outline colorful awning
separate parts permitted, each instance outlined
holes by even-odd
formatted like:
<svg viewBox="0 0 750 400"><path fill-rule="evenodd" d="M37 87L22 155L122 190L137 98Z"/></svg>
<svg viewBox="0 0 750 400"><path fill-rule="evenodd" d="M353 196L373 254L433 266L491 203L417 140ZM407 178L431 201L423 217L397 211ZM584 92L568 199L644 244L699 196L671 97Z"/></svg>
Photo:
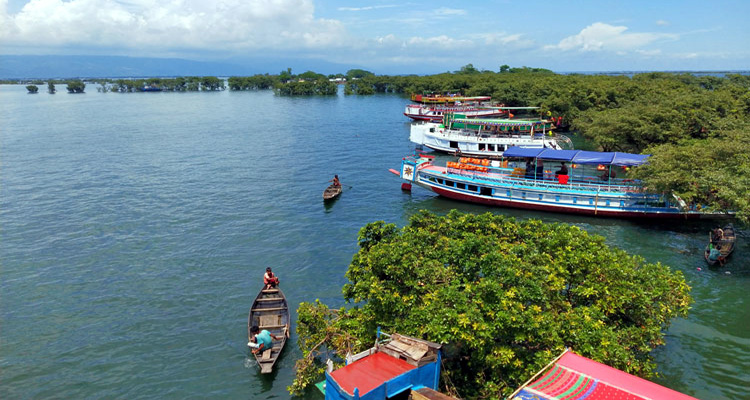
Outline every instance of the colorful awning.
<svg viewBox="0 0 750 400"><path fill-rule="evenodd" d="M613 400L698 400L692 397L608 366L568 351L543 376L532 383L522 388L512 399L517 400L602 400L606 399Z"/></svg>

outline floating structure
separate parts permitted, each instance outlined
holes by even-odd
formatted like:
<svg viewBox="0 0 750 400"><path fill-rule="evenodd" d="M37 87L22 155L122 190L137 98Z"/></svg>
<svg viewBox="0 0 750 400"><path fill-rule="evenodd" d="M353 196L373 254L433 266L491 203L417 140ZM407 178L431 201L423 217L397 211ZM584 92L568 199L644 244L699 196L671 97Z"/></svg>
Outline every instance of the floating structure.
<svg viewBox="0 0 750 400"><path fill-rule="evenodd" d="M389 170L411 184L416 184L447 198L486 205L608 217L635 218L678 218L685 219L726 217L728 213L715 213L689 206L677 196L647 192L638 180L616 178L616 170L638 166L646 162L648 155L537 148L509 147L502 161L473 158L463 158L456 162L449 162L444 166L435 165L433 156L419 154L403 158L400 171ZM543 162L551 161L571 167L570 171L548 169ZM602 172L600 177L590 172ZM527 161L509 161L516 158Z"/></svg>
<svg viewBox="0 0 750 400"><path fill-rule="evenodd" d="M252 326L258 326L261 331L266 330L281 339L273 341L273 347L270 349L266 349L261 353L255 353L254 355L261 369L261 373L271 373L275 364L281 353L289 336L290 321L287 301L282 291L278 288L272 289L262 289L257 296L253 303L248 316L248 338L252 337L250 331Z"/></svg>
<svg viewBox="0 0 750 400"><path fill-rule="evenodd" d="M693 397L681 393L581 356L567 349L561 356L541 371L508 398L514 400L584 400L698 400ZM534 379L543 373L545 374L532 383Z"/></svg>
<svg viewBox="0 0 750 400"><path fill-rule="evenodd" d="M436 390L439 382L441 357L440 352L441 345L434 343L394 333L389 339L375 345L375 347L351 357L346 366L326 373L325 382L318 385L325 395L325 400L384 400L409 390L425 387Z"/></svg>
<svg viewBox="0 0 750 400"><path fill-rule="evenodd" d="M414 120L420 121L437 122L441 122L446 114L452 114L459 113L465 115L466 118L497 118L510 115L510 109L520 109L516 107L510 107L494 106L482 100L469 100L465 101L456 101L455 103L433 104L423 104L417 103L407 105L405 110L404 115ZM536 107L527 107L523 109L536 109Z"/></svg>
<svg viewBox="0 0 750 400"><path fill-rule="evenodd" d="M410 132L410 141L434 150L459 155L466 155L478 157L497 158L502 157L505 151L510 147L565 149L573 149L572 142L566 136L553 133L553 125L550 121L542 120L498 119L468 118L462 114L449 114L444 116L443 123L428 123L412 124Z"/></svg>

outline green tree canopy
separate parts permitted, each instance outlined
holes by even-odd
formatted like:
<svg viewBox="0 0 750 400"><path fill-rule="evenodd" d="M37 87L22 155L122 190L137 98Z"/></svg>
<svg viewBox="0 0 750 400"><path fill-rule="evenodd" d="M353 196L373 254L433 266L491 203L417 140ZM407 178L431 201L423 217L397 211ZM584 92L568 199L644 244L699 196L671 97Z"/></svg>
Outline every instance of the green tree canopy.
<svg viewBox="0 0 750 400"><path fill-rule="evenodd" d="M81 80L75 79L77 80L71 80L66 82L66 88L69 93L84 93L85 87L85 83Z"/></svg>
<svg viewBox="0 0 750 400"><path fill-rule="evenodd" d="M289 390L297 394L322 372L315 358L324 348L340 356L367 348L373 341L378 325L383 331L402 333L447 345L441 382L448 382L462 398L500 398L508 394L568 346L583 355L636 375L651 377L655 367L648 354L653 348L664 343L664 332L674 317L686 315L691 300L688 287L681 273L660 264L647 263L642 259L606 245L602 237L591 235L577 227L561 224L548 225L536 220L522 222L488 213L480 215L464 214L453 210L444 218L422 210L402 230L381 221L366 225L359 233L359 252L355 254L346 275L351 282L343 287L344 298L354 306L333 311L318 301L301 304L298 311L298 342L305 357L297 363L297 378Z"/></svg>
<svg viewBox="0 0 750 400"><path fill-rule="evenodd" d="M27 85L26 88L27 89L29 93L38 93L38 86L34 85Z"/></svg>

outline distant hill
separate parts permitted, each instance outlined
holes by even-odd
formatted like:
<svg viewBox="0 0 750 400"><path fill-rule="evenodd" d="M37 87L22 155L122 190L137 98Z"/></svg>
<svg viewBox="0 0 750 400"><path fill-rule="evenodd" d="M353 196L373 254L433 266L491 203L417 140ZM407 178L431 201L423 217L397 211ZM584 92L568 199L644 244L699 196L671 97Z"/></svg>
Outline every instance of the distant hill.
<svg viewBox="0 0 750 400"><path fill-rule="evenodd" d="M310 70L324 74L345 73L350 69L363 67L330 63L313 60L248 60L238 64L214 62L205 62L171 58L149 58L114 56L61 56L53 55L37 56L15 55L0 55L0 79L28 79L32 78L45 79L120 77L165 77L188 76L246 76L265 73L276 74L291 67L296 75Z"/></svg>

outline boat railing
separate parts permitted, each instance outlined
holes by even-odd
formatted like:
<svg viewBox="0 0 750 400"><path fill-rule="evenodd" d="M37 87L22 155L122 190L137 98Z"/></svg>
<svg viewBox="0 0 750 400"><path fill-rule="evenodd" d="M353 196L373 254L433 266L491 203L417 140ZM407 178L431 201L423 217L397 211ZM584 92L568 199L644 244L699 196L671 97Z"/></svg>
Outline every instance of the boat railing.
<svg viewBox="0 0 750 400"><path fill-rule="evenodd" d="M469 170L453 168L445 168L450 174L462 176L476 180L481 180L521 186L530 186L539 188L556 190L565 189L581 191L604 192L631 194L646 195L641 185L637 181L625 179L614 179L609 182L603 182L597 177L591 177L587 176L579 177L570 177L567 183L561 183L556 178L554 173L546 172L538 179L532 178L528 178L522 175L518 175L518 171L511 168L492 168L487 172L480 172ZM660 197L658 194L652 196Z"/></svg>

